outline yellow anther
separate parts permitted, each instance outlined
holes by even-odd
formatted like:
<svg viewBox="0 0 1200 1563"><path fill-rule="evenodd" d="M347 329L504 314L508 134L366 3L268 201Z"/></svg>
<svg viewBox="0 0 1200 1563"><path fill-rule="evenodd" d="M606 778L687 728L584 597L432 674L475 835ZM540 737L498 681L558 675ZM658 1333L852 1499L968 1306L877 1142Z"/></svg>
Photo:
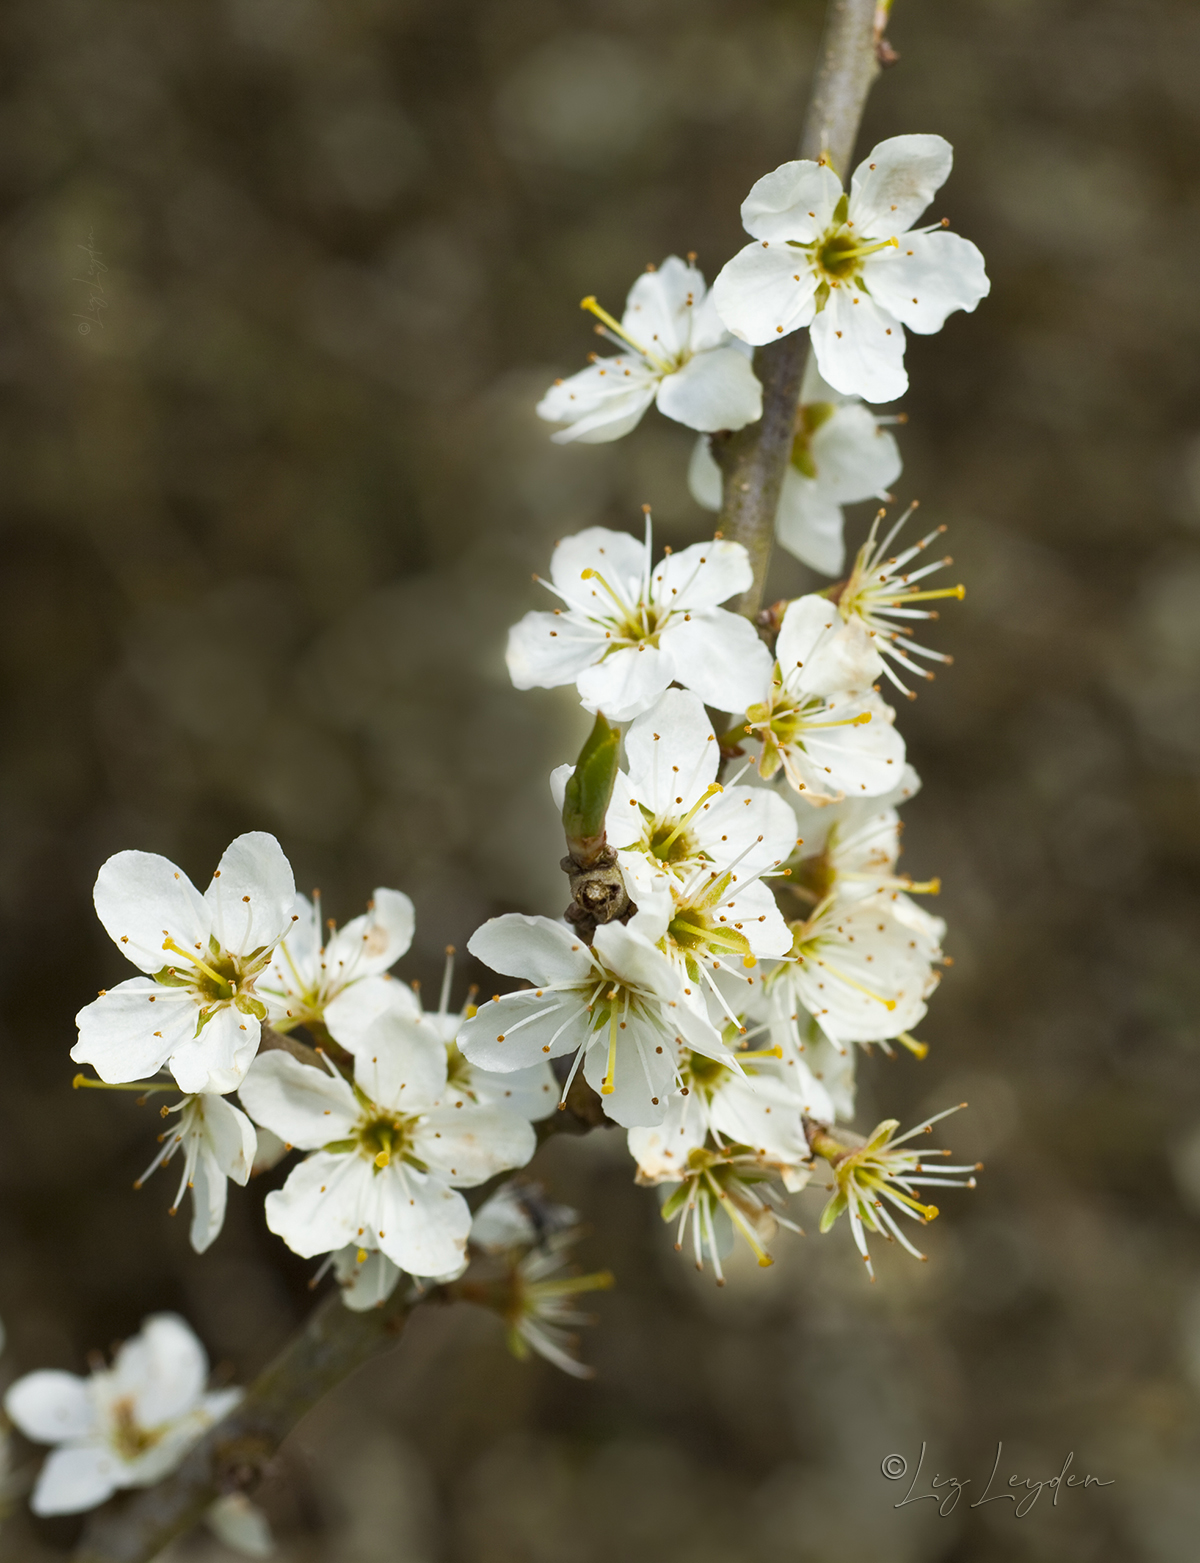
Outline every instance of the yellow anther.
<svg viewBox="0 0 1200 1563"><path fill-rule="evenodd" d="M359 1265L365 1263L368 1257L368 1252L362 1248L358 1248L356 1256L356 1261Z"/></svg>

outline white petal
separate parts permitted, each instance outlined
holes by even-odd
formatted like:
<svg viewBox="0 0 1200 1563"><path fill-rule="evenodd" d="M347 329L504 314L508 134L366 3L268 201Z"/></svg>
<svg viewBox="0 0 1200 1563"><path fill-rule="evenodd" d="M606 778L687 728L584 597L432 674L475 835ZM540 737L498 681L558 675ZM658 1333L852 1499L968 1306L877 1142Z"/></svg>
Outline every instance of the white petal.
<svg viewBox="0 0 1200 1563"><path fill-rule="evenodd" d="M658 647L641 643L614 652L580 674L576 682L581 701L588 711L603 713L609 720L620 722L630 720L648 708L671 681L672 676Z"/></svg>
<svg viewBox="0 0 1200 1563"><path fill-rule="evenodd" d="M153 1428L177 1418L194 1409L202 1394L209 1367L204 1347L186 1322L177 1315L166 1313L149 1316L138 1335L123 1344L116 1356L112 1371L112 1387L117 1394L133 1396L136 1418L142 1427Z"/></svg>
<svg viewBox="0 0 1200 1563"><path fill-rule="evenodd" d="M804 243L812 242L829 226L834 208L843 193L841 182L831 167L809 160L797 160L782 165L755 183L741 208L742 223L747 232L761 240L794 240Z"/></svg>
<svg viewBox="0 0 1200 1563"><path fill-rule="evenodd" d="M623 1127L651 1126L661 1123L666 1115L667 1103L675 1087L677 1051L663 1041L662 1035L631 1020L625 1032L617 1034L613 1088L605 1094L604 1085L608 1062L608 1035L604 1031L586 1053L583 1068L584 1079L600 1094L605 1114Z"/></svg>
<svg viewBox="0 0 1200 1563"><path fill-rule="evenodd" d="M953 158L951 145L940 136L928 134L909 134L890 138L876 145L853 173L848 215L861 236L885 238L905 232L917 220L950 174Z"/></svg>
<svg viewBox="0 0 1200 1563"><path fill-rule="evenodd" d="M677 1092L670 1097L664 1119L656 1126L632 1128L628 1133L628 1147L644 1177L655 1180L678 1181L685 1169L690 1151L703 1145L707 1135L707 1122L700 1093L693 1089L686 1097Z"/></svg>
<svg viewBox="0 0 1200 1563"><path fill-rule="evenodd" d="M99 920L124 954L145 972L154 973L173 961L171 952L162 950L164 938L171 937L189 951L207 944L212 916L202 897L184 873L163 856L128 850L109 858L100 869L94 889L94 903Z"/></svg>
<svg viewBox="0 0 1200 1563"><path fill-rule="evenodd" d="M528 1122L535 1122L554 1112L560 1093L558 1083L548 1063L544 1062L525 1069L499 1073L472 1067L470 1084L471 1092L481 1105L505 1108L520 1115Z"/></svg>
<svg viewBox="0 0 1200 1563"><path fill-rule="evenodd" d="M661 380L656 399L659 410L676 421L700 431L737 430L758 419L762 412L762 388L747 357L733 346L712 349L696 354L681 369Z"/></svg>
<svg viewBox="0 0 1200 1563"><path fill-rule="evenodd" d="M670 653L672 677L696 693L705 703L725 712L743 712L748 705L762 699L772 672L772 658L749 620L720 608L693 614L689 622L673 622L660 638L664 654Z"/></svg>
<svg viewBox="0 0 1200 1563"><path fill-rule="evenodd" d="M753 1149L797 1161L809 1161L810 1153L801 1118L799 1101L786 1086L770 1075L759 1073L744 1079L730 1077L714 1095L711 1106L711 1116L714 1129L736 1142L750 1145Z"/></svg>
<svg viewBox="0 0 1200 1563"><path fill-rule="evenodd" d="M723 500L723 476L720 468L711 453L709 441L702 435L694 446L689 463L687 479L690 492L697 504L709 511L719 511Z"/></svg>
<svg viewBox="0 0 1200 1563"><path fill-rule="evenodd" d="M525 1166L537 1148L537 1139L529 1120L506 1108L475 1106L467 1102L460 1108L444 1105L426 1114L415 1134L415 1153L431 1170L453 1186L466 1187L478 1185L500 1171Z"/></svg>
<svg viewBox="0 0 1200 1563"><path fill-rule="evenodd" d="M420 1014L420 1004L412 989L405 983L384 975L367 977L353 983L325 1005L324 1020L331 1034L338 1043L354 1054L361 1051L363 1035L380 1016L393 1013L416 1019Z"/></svg>
<svg viewBox="0 0 1200 1563"><path fill-rule="evenodd" d="M749 588L754 578L747 551L742 544L718 539L692 545L663 559L655 568L653 574L653 596L656 604L677 612L715 607Z"/></svg>
<svg viewBox="0 0 1200 1563"><path fill-rule="evenodd" d="M702 298L698 297L692 311L690 349L694 354L711 348L733 345L750 361L753 355L749 345L731 338L715 307L711 290Z"/></svg>
<svg viewBox="0 0 1200 1563"><path fill-rule="evenodd" d="M375 1171L371 1163L357 1153L341 1154L317 1152L292 1170L283 1189L267 1194L264 1207L268 1228L301 1257L311 1257L336 1250L359 1238L359 1231L373 1207L371 1186Z"/></svg>
<svg viewBox="0 0 1200 1563"><path fill-rule="evenodd" d="M377 1106L409 1113L424 1112L444 1094L447 1074L446 1048L435 1028L423 1020L390 1012L378 1018L365 1033L356 1055L355 1083Z"/></svg>
<svg viewBox="0 0 1200 1563"><path fill-rule="evenodd" d="M602 656L608 644L603 629L579 622L575 617L547 612L531 611L509 630L506 651L506 664L514 687L520 690L535 688L555 688L575 681L583 671Z"/></svg>
<svg viewBox="0 0 1200 1563"><path fill-rule="evenodd" d="M326 949L325 958L328 976L333 980L342 972L349 979L382 974L406 953L411 944L415 926L415 912L411 899L402 892L381 887L375 890L370 910L335 933Z"/></svg>
<svg viewBox="0 0 1200 1563"><path fill-rule="evenodd" d="M256 1054L261 1034L261 1024L254 1015L242 1012L232 1005L225 1005L214 1012L197 1035L188 1037L177 1045L168 1061L172 1073L182 1090L190 1094L231 1091L239 1085Z"/></svg>
<svg viewBox="0 0 1200 1563"><path fill-rule="evenodd" d="M413 1169L394 1162L376 1179L372 1220L379 1248L399 1267L418 1277L446 1276L462 1269L465 1263L465 1248L472 1217L463 1197L436 1178L424 1176Z"/></svg>
<svg viewBox="0 0 1200 1563"><path fill-rule="evenodd" d="M844 725L802 732L801 738L804 752L804 779L817 796L843 792L855 796L877 796L889 790L904 763L904 740L893 724L893 712L873 693L867 697L849 696L832 704L830 720L849 718L866 711L873 718L863 725Z"/></svg>
<svg viewBox="0 0 1200 1563"><path fill-rule="evenodd" d="M120 1468L117 1458L105 1445L91 1443L55 1449L49 1456L42 1467L29 1504L36 1515L47 1515L78 1513L95 1507L106 1500L119 1486Z"/></svg>
<svg viewBox="0 0 1200 1563"><path fill-rule="evenodd" d="M586 994L569 990L543 993L528 990L500 997L481 1006L476 1015L462 1024L456 1042L470 1063L493 1072L523 1071L542 1061L573 1052L586 1040L588 1029L585 1002Z"/></svg>
<svg viewBox="0 0 1200 1563"><path fill-rule="evenodd" d="M888 402L904 394L909 384L903 363L905 340L902 326L865 293L848 283L832 288L824 308L813 321L809 335L823 376L840 392L861 396L874 403Z"/></svg>
<svg viewBox="0 0 1200 1563"><path fill-rule="evenodd" d="M680 984L668 958L630 924L614 922L597 927L594 942L595 950L609 970L630 985L670 1000L676 997Z"/></svg>
<svg viewBox="0 0 1200 1563"><path fill-rule="evenodd" d="M813 693L824 695L869 688L882 672L882 662L869 634L858 619L845 623L833 603L813 593L789 603L775 647L786 690L793 695Z"/></svg>
<svg viewBox="0 0 1200 1563"><path fill-rule="evenodd" d="M630 783L639 800L657 815L677 816L689 810L715 779L720 761L719 747L703 705L697 696L686 690L668 689L650 710L634 721L625 738Z"/></svg>
<svg viewBox="0 0 1200 1563"><path fill-rule="evenodd" d="M576 933L565 925L549 918L510 913L489 920L476 931L468 942L468 951L495 971L508 976L523 978L543 987L556 983L579 983L586 980L593 967L585 945Z"/></svg>
<svg viewBox="0 0 1200 1563"><path fill-rule="evenodd" d="M635 428L653 400L661 373L648 368L633 354L623 354L593 363L584 370L550 388L537 406L538 417L568 425L551 436L556 443L605 443L621 438Z"/></svg>
<svg viewBox="0 0 1200 1563"><path fill-rule="evenodd" d="M80 1036L70 1055L75 1062L91 1064L104 1082L117 1083L143 1079L157 1072L175 1050L193 1036L199 1017L198 1006L186 990L167 987L144 977L126 980L84 1008L75 1016Z"/></svg>
<svg viewBox="0 0 1200 1563"><path fill-rule="evenodd" d="M811 452L821 489L839 503L851 503L871 497L882 497L901 472L902 464L895 438L879 426L869 409L859 403L841 407L815 432L811 444Z"/></svg>
<svg viewBox="0 0 1200 1563"><path fill-rule="evenodd" d="M638 345L652 354L667 361L674 361L690 342L692 315L696 302L705 296L705 280L700 272L676 256L670 256L654 271L643 272L634 283L627 297L622 327Z"/></svg>
<svg viewBox="0 0 1200 1563"><path fill-rule="evenodd" d="M318 908L303 894L297 893L292 910L293 921L277 951L268 978L259 980L258 989L262 997L267 998L266 989L278 989L284 992L294 992L299 984L314 988L319 982L322 933Z"/></svg>
<svg viewBox="0 0 1200 1563"><path fill-rule="evenodd" d="M726 264L713 283L713 302L725 326L735 337L759 346L809 324L813 317L817 279L805 254L782 243L755 242L743 248Z"/></svg>
<svg viewBox="0 0 1200 1563"><path fill-rule="evenodd" d="M593 570L604 576L612 588L633 601L637 599L646 570L646 551L643 543L627 533L600 527L591 527L561 540L556 546L551 559L550 571L552 583L574 606L588 613L598 611L604 615L612 611L612 601L599 585L582 579L584 570Z"/></svg>
<svg viewBox="0 0 1200 1563"><path fill-rule="evenodd" d="M286 1143L308 1150L348 1137L360 1117L357 1101L349 1084L341 1078L305 1064L283 1050L277 1049L258 1055L238 1090L242 1103L254 1121L282 1137Z"/></svg>
<svg viewBox="0 0 1200 1563"><path fill-rule="evenodd" d="M360 1263L359 1255L365 1251L357 1244L350 1244L335 1256L335 1269L345 1306L354 1311L361 1312L381 1305L394 1291L403 1273L388 1257L377 1250L367 1250Z"/></svg>
<svg viewBox="0 0 1200 1563"><path fill-rule="evenodd" d="M567 763L554 769L550 775L549 782L552 797L556 810L561 813L565 803L565 793L566 785L574 771L575 767L573 763Z"/></svg>
<svg viewBox="0 0 1200 1563"><path fill-rule="evenodd" d="M201 1128L216 1165L224 1175L243 1186L247 1183L256 1153L257 1138L254 1127L248 1118L223 1096L209 1093L193 1099L192 1106L197 1127Z"/></svg>
<svg viewBox="0 0 1200 1563"><path fill-rule="evenodd" d="M227 1203L227 1179L210 1154L202 1150L195 1162L190 1190L192 1202L192 1218L189 1235L191 1246L196 1253L206 1252L222 1229Z"/></svg>
<svg viewBox="0 0 1200 1563"><path fill-rule="evenodd" d="M212 910L213 931L221 945L232 953L244 955L271 946L290 928L296 892L292 869L275 836L264 832L249 832L238 837L227 848L204 898Z"/></svg>
<svg viewBox="0 0 1200 1563"><path fill-rule="evenodd" d="M876 303L910 329L924 335L939 332L949 314L957 310L973 312L979 301L991 291L982 255L975 245L955 233L939 230L932 233L909 235L898 251L890 249L869 258L864 267L863 279Z"/></svg>
<svg viewBox="0 0 1200 1563"><path fill-rule="evenodd" d="M824 484L804 476L790 462L785 469L776 519L776 538L784 548L815 570L833 576L841 572L845 556L843 511Z"/></svg>
<svg viewBox="0 0 1200 1563"><path fill-rule="evenodd" d="M10 1419L26 1437L35 1442L51 1444L87 1437L94 1428L94 1411L85 1380L73 1374L56 1370L40 1370L23 1376L10 1386L4 1397L4 1409Z"/></svg>
<svg viewBox="0 0 1200 1563"><path fill-rule="evenodd" d="M234 1551L250 1557L270 1557L275 1549L266 1515L242 1493L230 1493L214 1501L205 1512L205 1521L219 1541Z"/></svg>

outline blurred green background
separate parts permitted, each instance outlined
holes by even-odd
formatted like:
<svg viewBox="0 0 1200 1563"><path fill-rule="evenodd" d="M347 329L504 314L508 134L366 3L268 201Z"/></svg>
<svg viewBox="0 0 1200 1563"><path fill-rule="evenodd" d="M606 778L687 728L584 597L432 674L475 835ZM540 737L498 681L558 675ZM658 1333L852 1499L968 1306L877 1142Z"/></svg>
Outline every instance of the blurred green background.
<svg viewBox="0 0 1200 1563"><path fill-rule="evenodd" d="M565 899L547 771L573 753L586 726L570 692L513 693L501 662L504 629L531 605L554 538L593 522L633 527L649 502L663 540L682 545L709 527L682 481L692 434L653 414L621 445L560 450L531 411L548 379L580 366L593 341L576 300L593 291L613 310L644 263L695 248L710 278L741 241L737 207L753 179L793 154L821 20L817 0L11 0L0 19L3 772L0 811L4 1088L0 1105L0 1369L74 1368L156 1309L179 1308L236 1380L251 1377L309 1309L308 1270L262 1227L262 1184L232 1195L225 1233L202 1259L167 1215L172 1175L130 1192L153 1150L154 1110L70 1088L74 1011L126 970L90 910L97 865L125 846L166 852L203 884L234 833L268 828L341 921L381 883L409 891L420 920L402 975L436 983L443 948L501 909L557 912ZM1025 1563L1192 1563L1200 1530L1200 1086L1198 1082L1200 775L1200 13L1192 0L898 0L890 35L902 59L875 87L859 151L896 132L937 131L954 142L957 170L933 209L986 253L993 295L934 338L911 338L900 492L949 534L967 594L930 636L957 664L899 716L926 789L907 809L907 868L942 875L952 966L923 1028L930 1059L863 1060L859 1128L969 1099L941 1142L989 1166L976 1194L947 1197L923 1266L885 1251L872 1289L845 1231L784 1242L770 1272L743 1265L723 1293L672 1252L652 1195L634 1189L619 1132L552 1146L536 1167L591 1223L582 1258L619 1276L584 1347L599 1376L587 1385L508 1358L492 1318L453 1309L420 1316L391 1360L346 1386L295 1435L263 1491L286 1563ZM1068 1453L1113 1487L970 1512L1002 1439L1004 1475L1053 1476ZM973 1481L953 1515L905 1507L879 1462L925 1442L932 1469ZM0 1557L60 1559L79 1526L17 1514L0 1529ZM105 309L90 305L88 245L102 262ZM804 572L782 562L775 590L801 590ZM230 1557L200 1537L179 1558Z"/></svg>

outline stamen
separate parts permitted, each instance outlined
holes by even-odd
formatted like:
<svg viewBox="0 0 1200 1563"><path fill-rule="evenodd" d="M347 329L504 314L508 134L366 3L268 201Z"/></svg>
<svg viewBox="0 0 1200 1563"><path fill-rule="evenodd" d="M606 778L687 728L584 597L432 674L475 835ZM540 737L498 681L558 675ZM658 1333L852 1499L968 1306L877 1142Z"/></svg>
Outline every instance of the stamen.
<svg viewBox="0 0 1200 1563"><path fill-rule="evenodd" d="M580 307L592 313L614 332L646 361L652 364L664 374L673 373L672 366L646 349L633 338L629 334L615 318L601 306L592 294L581 300Z"/></svg>

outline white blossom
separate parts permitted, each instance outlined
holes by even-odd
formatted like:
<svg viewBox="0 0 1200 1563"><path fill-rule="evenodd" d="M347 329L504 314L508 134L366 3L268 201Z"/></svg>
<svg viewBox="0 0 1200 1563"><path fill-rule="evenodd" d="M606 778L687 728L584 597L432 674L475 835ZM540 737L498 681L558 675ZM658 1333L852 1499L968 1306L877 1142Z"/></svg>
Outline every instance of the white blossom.
<svg viewBox="0 0 1200 1563"><path fill-rule="evenodd" d="M910 1031L926 1014L926 1000L940 979L934 964L941 959L940 943L945 924L896 891L847 901L831 897L806 921L794 925L793 959L773 971L768 984L777 1041L799 1043L797 1028L801 1011L807 1011L830 1041L841 1050L851 1044L899 1039L920 1053L923 1047L911 1040Z"/></svg>
<svg viewBox="0 0 1200 1563"><path fill-rule="evenodd" d="M775 523L775 537L781 545L807 565L827 575L839 575L845 558L843 505L873 497L887 500L889 488L903 468L895 438L881 425L897 420L879 417L856 398L842 395L823 381L813 356L809 358L801 391L789 461L785 467ZM695 444L688 471L689 489L699 505L714 512L721 510L724 480L704 435Z"/></svg>
<svg viewBox="0 0 1200 1563"><path fill-rule="evenodd" d="M643 546L628 534L594 526L557 544L551 561L551 588L564 605L552 612L529 612L509 633L506 662L517 689L576 684L584 706L615 721L628 721L650 707L670 684L678 682L718 709L741 711L755 697L770 669L770 656L748 620L718 605L750 587L752 575L746 551L740 544L715 540L670 553L654 566L649 519Z"/></svg>
<svg viewBox="0 0 1200 1563"><path fill-rule="evenodd" d="M621 349L615 357L595 358L588 368L553 385L536 408L540 418L568 425L553 435L554 441L595 443L614 440L633 430L653 401L665 415L696 430L738 429L762 416L762 390L749 361L749 351L723 327L698 269L672 255L657 270L650 269L637 279L629 293L623 318L619 323L590 296L581 303L604 323L596 329Z"/></svg>
<svg viewBox="0 0 1200 1563"><path fill-rule="evenodd" d="M918 644L905 633L915 621L938 618L937 611L913 605L939 599L963 599L965 586L926 588L920 584L930 575L954 562L949 556L915 568L909 568L947 528L939 526L915 544L890 557L886 552L917 505L905 511L880 544L876 538L884 512L877 516L868 537L857 556L849 579L835 594L839 614L847 622L857 621L867 628L884 660L882 671L909 699L916 698L889 664L894 663L911 675L932 681L935 672L911 660L914 655L949 665L953 657Z"/></svg>
<svg viewBox="0 0 1200 1563"><path fill-rule="evenodd" d="M93 896L100 921L128 959L149 975L124 981L78 1012L79 1039L71 1053L72 1060L91 1064L108 1083L142 1080L167 1065L183 1092L226 1092L236 1088L257 1051L265 1008L254 987L292 921L295 890L291 868L274 836L256 831L237 838L226 851L203 897L179 868L162 856L135 851L121 852L102 865Z"/></svg>
<svg viewBox="0 0 1200 1563"><path fill-rule="evenodd" d="M72 1513L95 1507L119 1489L153 1485L174 1469L201 1434L234 1407L243 1392L235 1388L205 1393L208 1365L203 1347L184 1321L171 1313L148 1317L139 1334L119 1347L111 1368L97 1370L86 1378L55 1370L36 1371L17 1380L5 1394L4 1409L18 1429L30 1440L55 1446L42 1467L30 1502L34 1512L41 1515Z"/></svg>
<svg viewBox="0 0 1200 1563"><path fill-rule="evenodd" d="M700 699L686 690L669 689L648 712L635 719L625 736L626 770L618 773L606 821L607 842L616 850L631 899L638 904L669 889L682 895L697 877L739 873L743 882L786 859L795 846L794 817L786 804L766 789L743 786L721 787L716 780L720 764L719 745Z"/></svg>
<svg viewBox="0 0 1200 1563"><path fill-rule="evenodd" d="M899 1120L883 1120L866 1139L839 1129L837 1140L823 1126L814 1126L812 1148L829 1162L833 1173L832 1196L821 1215L820 1232L827 1232L843 1212L848 1212L854 1239L873 1282L874 1275L865 1236L867 1230L897 1240L914 1258L926 1258L909 1240L888 1207L926 1224L938 1216L938 1208L915 1197L914 1190L922 1186L975 1188L976 1178L956 1176L978 1170L978 1165L927 1164L930 1158L950 1154L944 1151L899 1150L900 1145L919 1134L931 1132L933 1124L961 1108L965 1103L934 1116L901 1135L895 1135Z"/></svg>
<svg viewBox="0 0 1200 1563"><path fill-rule="evenodd" d="M302 1063L282 1050L261 1055L241 1086L241 1099L253 1118L296 1147L312 1152L265 1201L267 1225L297 1253L309 1258L354 1244L365 1253L377 1248L399 1268L419 1277L444 1277L463 1266L470 1213L458 1189L479 1184L500 1170L524 1165L537 1145L530 1123L512 1111L466 1103L457 1107L446 1101L447 1065L445 1044L425 1022L389 1010L370 1025L356 1057L353 1084L329 1064L326 1072Z"/></svg>
<svg viewBox="0 0 1200 1563"><path fill-rule="evenodd" d="M410 949L416 920L411 899L400 891L377 887L367 912L326 936L322 928L320 895L316 891L312 901L302 895L295 896L295 920L258 989L275 1030L285 1033L302 1024L320 1036L325 1027L334 1040L351 1051L372 1021L391 1007L415 1015L420 1009L409 987L387 976L388 969Z"/></svg>
<svg viewBox="0 0 1200 1563"><path fill-rule="evenodd" d="M905 759L904 741L893 725L895 715L871 687L883 666L870 634L858 621L843 622L833 602L811 594L789 603L776 643L777 667L761 699L747 708L746 733L761 745L758 761L759 774L768 780L782 768L790 785L814 802L835 801L846 794L873 796L892 790Z"/></svg>
<svg viewBox="0 0 1200 1563"><path fill-rule="evenodd" d="M991 288L978 249L940 224L912 232L912 227L951 172L952 148L937 135L903 135L880 142L854 172L848 197L828 163L800 160L784 164L755 184L742 207L743 226L755 239L727 264L712 287L716 309L734 336L758 345L807 325L822 376L837 390L876 402L889 402L906 391L904 326L923 335L937 332L954 310L972 311Z"/></svg>
<svg viewBox="0 0 1200 1563"><path fill-rule="evenodd" d="M677 1079L680 1046L726 1061L732 1057L705 1015L692 1006L693 996L670 961L632 927L616 922L598 927L591 948L571 929L548 918L508 914L485 923L470 939L468 949L493 970L532 983L534 987L495 997L462 1025L457 1043L468 1060L492 1071L523 1070L541 1059L576 1054L562 1097L581 1066L587 1082L601 1094L608 1117L625 1126L661 1123Z"/></svg>
<svg viewBox="0 0 1200 1563"><path fill-rule="evenodd" d="M193 1213L189 1239L196 1253L205 1252L221 1231L226 1207L228 1179L245 1186L257 1159L257 1135L248 1118L218 1093L190 1095L168 1112L179 1112L179 1121L164 1134L162 1148L135 1186L139 1188L160 1165L168 1164L180 1149L183 1153L183 1171L171 1214L175 1213L182 1201L185 1189L191 1192Z"/></svg>

